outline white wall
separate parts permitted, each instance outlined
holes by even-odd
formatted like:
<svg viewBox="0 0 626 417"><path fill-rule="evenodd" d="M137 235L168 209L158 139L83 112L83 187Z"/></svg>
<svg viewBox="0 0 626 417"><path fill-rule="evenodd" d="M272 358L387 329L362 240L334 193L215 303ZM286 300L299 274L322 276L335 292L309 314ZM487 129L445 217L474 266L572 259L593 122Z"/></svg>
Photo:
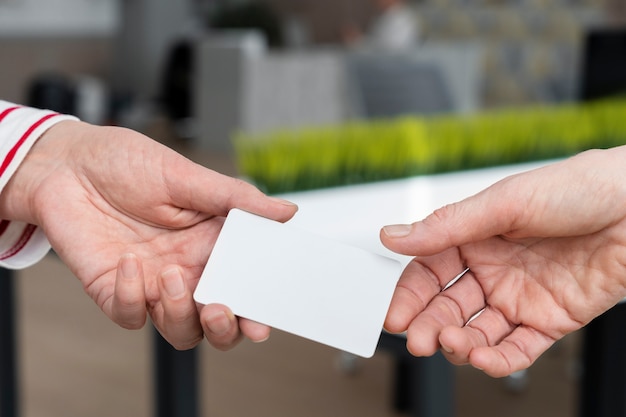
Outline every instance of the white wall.
<svg viewBox="0 0 626 417"><path fill-rule="evenodd" d="M119 0L0 0L0 36L57 36L109 35L115 32L119 23Z"/></svg>

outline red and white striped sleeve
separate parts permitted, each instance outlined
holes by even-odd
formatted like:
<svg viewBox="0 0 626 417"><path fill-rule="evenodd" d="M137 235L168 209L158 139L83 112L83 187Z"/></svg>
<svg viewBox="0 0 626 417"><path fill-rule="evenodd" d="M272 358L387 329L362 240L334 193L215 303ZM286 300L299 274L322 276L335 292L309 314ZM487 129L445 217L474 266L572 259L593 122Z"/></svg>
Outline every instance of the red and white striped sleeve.
<svg viewBox="0 0 626 417"><path fill-rule="evenodd" d="M2 191L33 145L46 130L55 124L63 120L77 120L75 117L61 114L50 111L31 108L0 100L0 193ZM37 262L46 255L51 247L41 228L24 222L0 220L0 267L15 269L25 268Z"/></svg>

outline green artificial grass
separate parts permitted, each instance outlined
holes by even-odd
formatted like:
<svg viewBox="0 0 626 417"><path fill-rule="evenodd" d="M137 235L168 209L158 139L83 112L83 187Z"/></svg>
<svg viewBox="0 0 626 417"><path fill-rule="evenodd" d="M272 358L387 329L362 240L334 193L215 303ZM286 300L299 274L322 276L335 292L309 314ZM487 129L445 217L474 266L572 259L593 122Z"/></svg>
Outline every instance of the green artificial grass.
<svg viewBox="0 0 626 417"><path fill-rule="evenodd" d="M564 157L592 148L605 148L626 144L626 98L615 98L590 103L518 108L484 112L471 115L448 115L429 117L414 117L348 122L341 125L278 130L259 134L238 133L233 139L239 171L267 193L280 193L408 177L413 176Z"/></svg>

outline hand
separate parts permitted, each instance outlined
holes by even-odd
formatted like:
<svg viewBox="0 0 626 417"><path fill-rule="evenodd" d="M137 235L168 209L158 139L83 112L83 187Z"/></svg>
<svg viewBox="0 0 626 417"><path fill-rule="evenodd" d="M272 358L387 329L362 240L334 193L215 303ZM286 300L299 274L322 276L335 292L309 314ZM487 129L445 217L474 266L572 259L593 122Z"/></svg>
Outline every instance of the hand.
<svg viewBox="0 0 626 417"><path fill-rule="evenodd" d="M422 221L409 225L386 226L381 232L382 242L391 250L416 257L405 270L397 286L384 327L393 332L407 331L408 350L416 356L433 355L440 347L447 359L456 364L470 364L493 376L504 376L529 366L559 338L582 327L620 301L626 294L626 171L623 161L626 157L626 146L607 150L590 151L546 167L507 178L466 200L439 209ZM448 282L467 267L469 271L456 283L442 292ZM483 311L480 315L468 322L476 313Z"/></svg>
<svg viewBox="0 0 626 417"><path fill-rule="evenodd" d="M205 335L211 344L221 349L233 347L243 334L256 341L268 338L269 327L235 318L228 308L218 305L196 306L192 295L228 211L235 207L280 221L287 221L298 208L293 204L266 196L245 182L219 174L194 163L166 147L134 131L113 127L100 127L67 120L50 128L33 147L0 196L0 213L8 219L25 221L42 227L55 251L82 283L87 293L113 321L126 328L142 328L148 313L160 333L177 349L187 349L197 345Z"/></svg>

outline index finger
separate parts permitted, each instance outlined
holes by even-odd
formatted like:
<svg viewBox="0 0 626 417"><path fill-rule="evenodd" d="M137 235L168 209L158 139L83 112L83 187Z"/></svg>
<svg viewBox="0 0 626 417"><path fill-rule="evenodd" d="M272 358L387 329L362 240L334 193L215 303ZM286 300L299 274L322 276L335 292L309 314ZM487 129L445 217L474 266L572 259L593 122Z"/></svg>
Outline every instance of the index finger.
<svg viewBox="0 0 626 417"><path fill-rule="evenodd" d="M285 200L266 195L253 185L241 179L221 174L199 165L193 164L186 173L175 173L170 186L173 201L180 207L192 209L213 215L225 216L232 208L238 208L260 216L283 222L289 220L296 212L298 208L295 204Z"/></svg>

